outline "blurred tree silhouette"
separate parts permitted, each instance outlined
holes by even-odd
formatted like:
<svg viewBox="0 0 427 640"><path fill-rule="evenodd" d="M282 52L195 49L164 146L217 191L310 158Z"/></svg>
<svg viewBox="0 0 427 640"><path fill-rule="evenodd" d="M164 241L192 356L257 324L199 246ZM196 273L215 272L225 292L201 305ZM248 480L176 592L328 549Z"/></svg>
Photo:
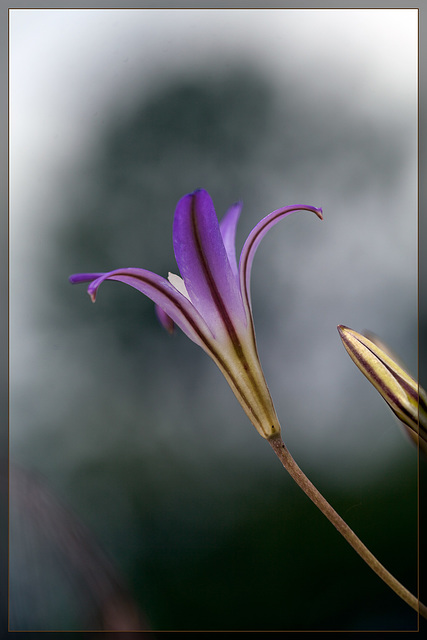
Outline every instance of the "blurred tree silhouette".
<svg viewBox="0 0 427 640"><path fill-rule="evenodd" d="M127 266L140 266L164 275L176 269L172 247L172 223L175 204L182 195L201 186L211 193L219 218L233 202L242 197L254 208L259 207L255 221L270 210L265 198L269 186L282 182L290 193L309 192L324 176L325 167L330 167L336 160L347 169L344 174L328 178L330 191L349 197L360 189L360 184L378 184L381 179L389 181L399 168L396 138L385 136L362 126L348 129L345 104L334 119L319 106L316 118L312 118L313 107L291 85L285 101L281 101L266 80L245 69L221 77L211 76L182 80L147 95L143 94L128 118L116 111L81 175L73 177L73 192L68 194L64 225L60 228L57 248L62 270L56 273L55 291L73 324L83 322L81 297L63 290L63 274L81 271L104 271ZM112 291L102 299L102 322L121 343L135 346L141 326L156 323L151 304L127 288L108 284ZM305 234L304 220L296 234ZM245 209L246 222L252 212Z"/></svg>

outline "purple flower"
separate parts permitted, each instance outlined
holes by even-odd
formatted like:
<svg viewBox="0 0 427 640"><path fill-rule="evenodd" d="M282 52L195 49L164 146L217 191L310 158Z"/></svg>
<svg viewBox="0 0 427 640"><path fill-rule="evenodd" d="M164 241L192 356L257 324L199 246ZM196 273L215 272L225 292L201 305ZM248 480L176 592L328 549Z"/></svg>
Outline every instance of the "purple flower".
<svg viewBox="0 0 427 640"><path fill-rule="evenodd" d="M117 280L138 289L155 303L159 320L169 332L175 324L210 356L220 369L249 418L260 434L267 439L280 433L280 427L261 367L257 351L250 299L250 278L252 262L259 243L270 228L287 215L298 210L312 211L322 220L322 210L311 206L295 205L275 210L260 221L248 235L237 266L235 250L235 236L238 219L242 208L240 203L232 205L219 225L211 198L205 190L198 190L183 197L177 204L173 227L173 243L176 260L181 276L169 274L168 280L147 270L136 268L119 269L105 273L86 273L69 276L72 283L90 282L88 292L94 303L99 285L106 280Z"/></svg>

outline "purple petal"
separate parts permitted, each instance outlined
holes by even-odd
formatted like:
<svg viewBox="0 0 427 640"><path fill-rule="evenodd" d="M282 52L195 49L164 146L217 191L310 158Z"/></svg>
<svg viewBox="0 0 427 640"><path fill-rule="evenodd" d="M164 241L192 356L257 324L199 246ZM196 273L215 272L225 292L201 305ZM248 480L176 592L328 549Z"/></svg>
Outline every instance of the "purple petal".
<svg viewBox="0 0 427 640"><path fill-rule="evenodd" d="M183 197L178 203L175 214L173 232L174 251L179 269L192 302L216 335L223 333L225 329L231 336L238 325L246 326L246 319L238 284L233 274L221 234L212 201L208 193L202 189Z"/></svg>
<svg viewBox="0 0 427 640"><path fill-rule="evenodd" d="M305 210L313 212L321 219L323 220L322 209L311 206L301 205L292 205L274 211L262 219L253 229L250 233L241 252L239 269L240 273L240 284L243 300L249 315L251 307L250 293L250 277L252 264L256 250L262 239L271 227L288 215L296 211Z"/></svg>
<svg viewBox="0 0 427 640"><path fill-rule="evenodd" d="M83 283L86 282L90 282L99 277L103 275L103 273L81 273L77 274L74 274L70 276L69 277L69 281L73 284Z"/></svg>
<svg viewBox="0 0 427 640"><path fill-rule="evenodd" d="M187 298L177 291L175 287L164 278L147 270L135 268L124 268L101 274L93 274L99 276L88 286L88 292L93 302L95 302L97 291L102 282L109 280L118 281L129 285L141 292L158 305L169 318L180 327L183 332L193 341L209 352L211 351L212 335L203 319ZM72 277L74 282L84 281L84 276L90 274L81 274L81 280L77 275Z"/></svg>
<svg viewBox="0 0 427 640"><path fill-rule="evenodd" d="M236 257L235 244L236 228L242 208L242 203L238 202L231 206L220 222L220 230L231 268L236 279L238 282L238 270Z"/></svg>
<svg viewBox="0 0 427 640"><path fill-rule="evenodd" d="M174 330L174 323L170 316L166 314L162 308L157 304L155 304L155 311L158 319L161 324L166 330L168 333L172 334Z"/></svg>

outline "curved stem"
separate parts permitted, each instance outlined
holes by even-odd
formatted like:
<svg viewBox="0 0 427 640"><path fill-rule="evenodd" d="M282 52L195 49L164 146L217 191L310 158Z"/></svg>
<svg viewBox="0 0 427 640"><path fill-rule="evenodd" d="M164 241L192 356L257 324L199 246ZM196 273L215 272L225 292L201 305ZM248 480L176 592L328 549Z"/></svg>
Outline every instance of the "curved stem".
<svg viewBox="0 0 427 640"><path fill-rule="evenodd" d="M395 578L388 571L377 559L361 541L353 531L332 507L305 475L296 463L281 439L280 435L276 435L267 440L285 468L298 485L335 527L353 548L363 559L374 572L401 598L410 606L418 612L425 618L427 618L427 607L423 604Z"/></svg>

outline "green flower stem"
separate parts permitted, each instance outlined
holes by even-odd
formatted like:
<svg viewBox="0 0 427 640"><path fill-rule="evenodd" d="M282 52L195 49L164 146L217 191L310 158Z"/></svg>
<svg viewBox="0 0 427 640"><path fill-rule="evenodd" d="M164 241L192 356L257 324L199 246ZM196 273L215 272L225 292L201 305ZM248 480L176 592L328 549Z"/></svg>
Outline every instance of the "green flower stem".
<svg viewBox="0 0 427 640"><path fill-rule="evenodd" d="M269 438L268 442L285 468L298 485L328 519L375 573L401 598L410 606L418 612L425 618L427 618L427 607L423 604L395 578L393 577L361 541L353 531L332 507L305 475L299 467L285 446L279 434Z"/></svg>

